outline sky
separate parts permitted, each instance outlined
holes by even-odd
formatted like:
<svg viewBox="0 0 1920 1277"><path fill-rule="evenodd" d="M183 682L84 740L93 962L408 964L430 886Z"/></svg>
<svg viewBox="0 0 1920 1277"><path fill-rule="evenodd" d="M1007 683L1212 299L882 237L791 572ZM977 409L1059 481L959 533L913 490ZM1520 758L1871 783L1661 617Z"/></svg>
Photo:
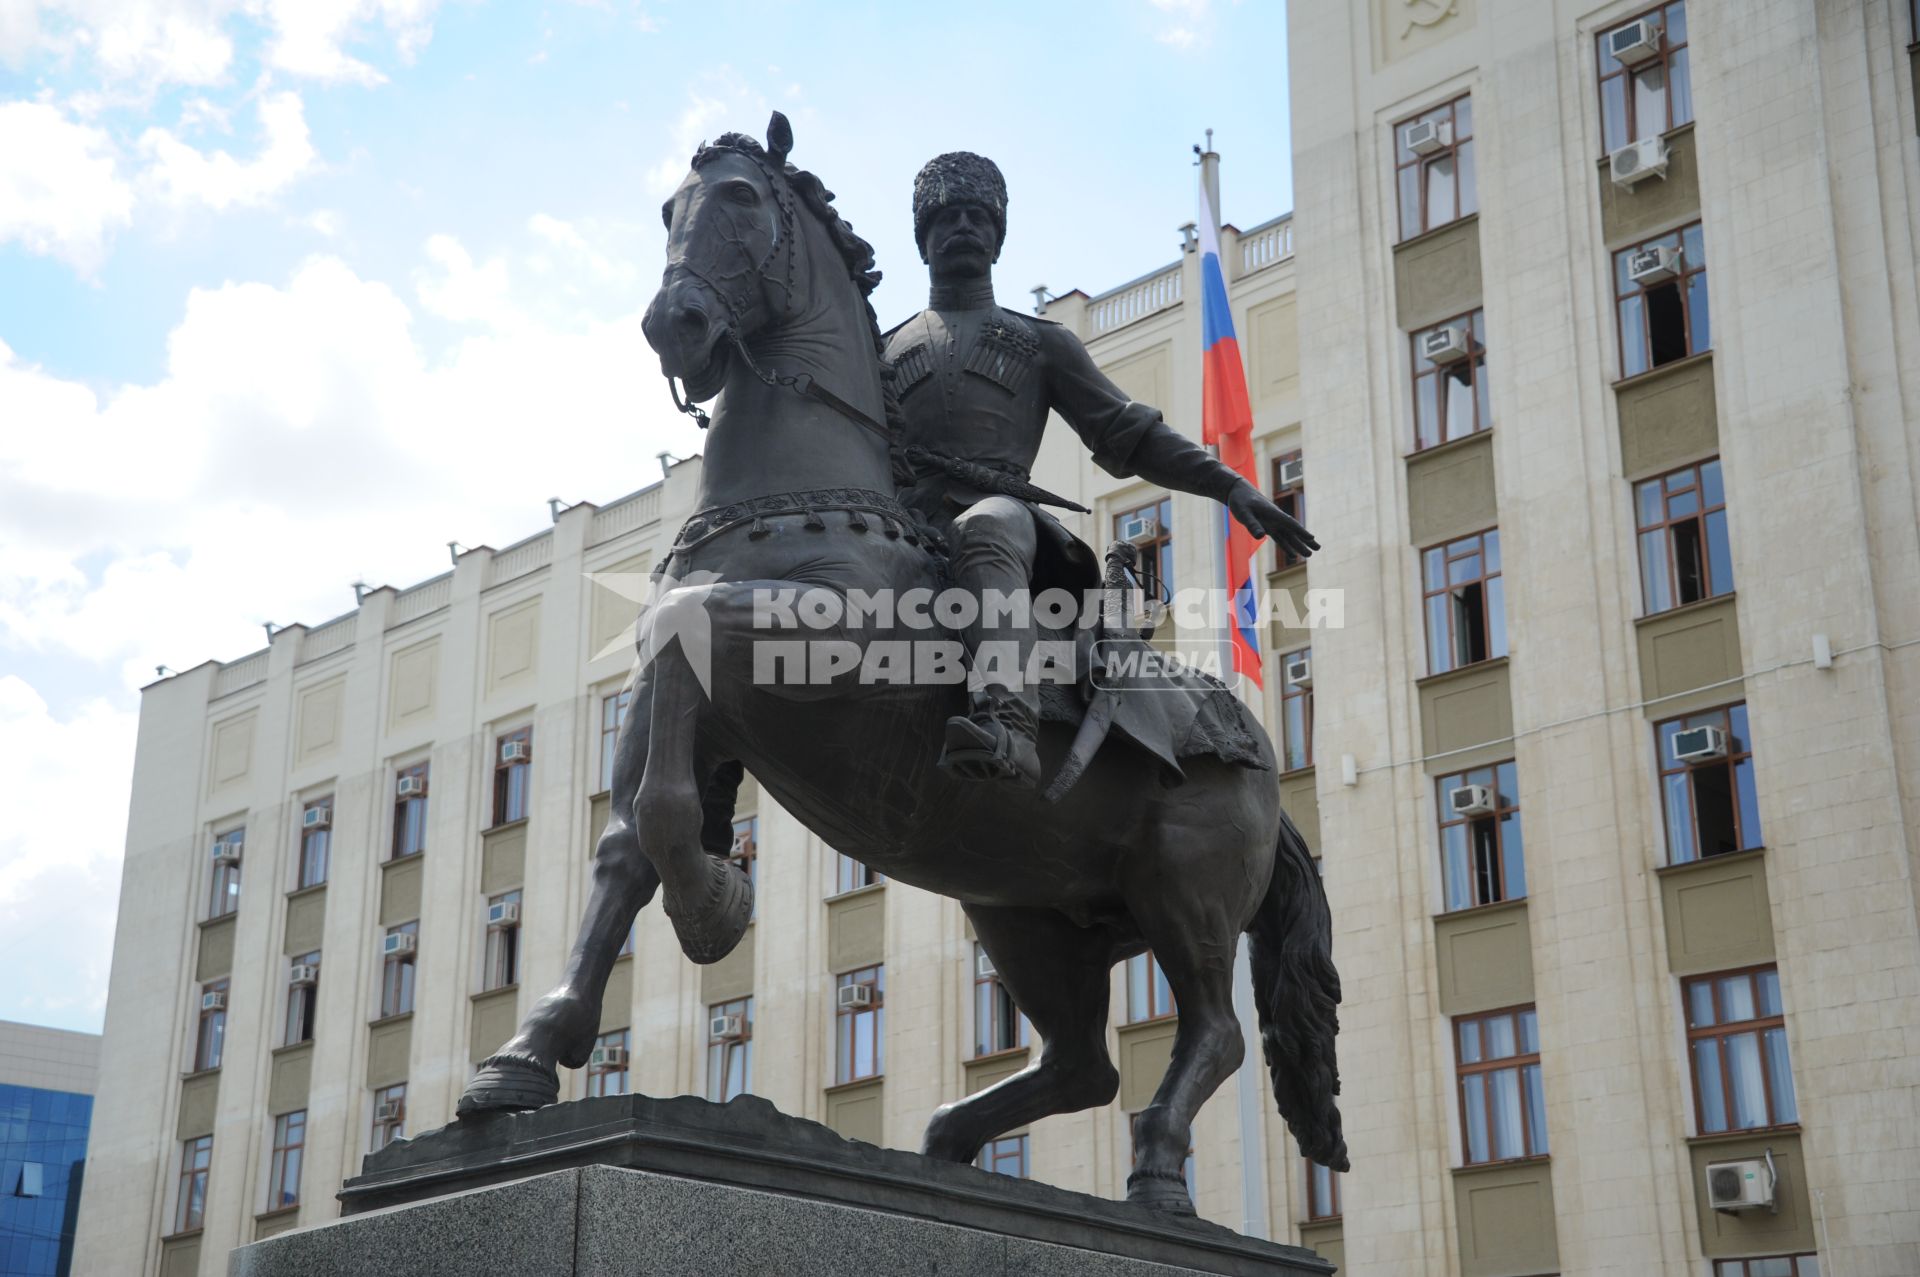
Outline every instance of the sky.
<svg viewBox="0 0 1920 1277"><path fill-rule="evenodd" d="M659 204L684 175L694 145L729 129L760 135L776 107L793 121L795 162L820 174L887 274L874 303L889 327L923 305L926 279L910 236L912 175L932 154L964 148L994 157L1010 184L1009 238L995 276L1002 304L1027 308L1033 285L1098 292L1173 261L1196 202L1192 147L1210 126L1222 158L1222 218L1249 227L1291 209L1284 8L1278 0L1079 0L1075 3L733 3L728 0L0 0L0 1018L97 1031L103 1020L140 696L161 663L177 670L258 650L265 622L316 624L351 608L354 580L403 587L447 568L446 541L504 546L548 524L547 497L604 503L659 478L658 452L696 453L699 433L676 414L638 325L663 257Z"/></svg>

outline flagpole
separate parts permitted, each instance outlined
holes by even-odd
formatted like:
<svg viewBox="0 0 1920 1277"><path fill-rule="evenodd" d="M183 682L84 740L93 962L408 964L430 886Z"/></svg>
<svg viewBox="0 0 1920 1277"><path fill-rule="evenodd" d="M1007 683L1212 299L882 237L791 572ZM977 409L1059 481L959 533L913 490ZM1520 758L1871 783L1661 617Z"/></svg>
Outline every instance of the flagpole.
<svg viewBox="0 0 1920 1277"><path fill-rule="evenodd" d="M1263 1240L1270 1237L1264 1115L1265 1100L1262 1071L1263 1050L1254 1001L1248 942L1243 934L1236 947L1233 1002L1243 1040L1244 1056L1236 1075L1236 1104L1241 1150L1243 1235ZM1227 557L1229 511L1223 506L1213 513L1215 599L1227 605L1215 628L1217 653L1223 678L1238 695L1242 689L1234 668L1232 634L1234 620ZM1212 149L1212 130L1208 128L1206 149L1198 148L1200 177L1199 218L1209 224L1216 244L1219 230L1219 154ZM1208 446L1217 461L1222 454L1218 444Z"/></svg>

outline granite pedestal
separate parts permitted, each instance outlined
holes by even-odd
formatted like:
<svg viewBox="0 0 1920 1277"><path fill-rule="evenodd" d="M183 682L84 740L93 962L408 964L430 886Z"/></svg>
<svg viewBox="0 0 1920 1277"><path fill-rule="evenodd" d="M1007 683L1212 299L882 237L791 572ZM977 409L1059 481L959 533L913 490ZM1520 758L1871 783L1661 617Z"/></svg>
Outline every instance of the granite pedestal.
<svg viewBox="0 0 1920 1277"><path fill-rule="evenodd" d="M560 1275L897 1274L1159 1277L1194 1274L1324 1277L1334 1269L1309 1250L1250 1239L1212 1224L844 1139L819 1124L788 1117L754 1096L717 1106L698 1099L627 1096L588 1100L454 1124L371 1155L341 1190L342 1220L241 1247L230 1258L230 1277L310 1277L340 1273Z"/></svg>

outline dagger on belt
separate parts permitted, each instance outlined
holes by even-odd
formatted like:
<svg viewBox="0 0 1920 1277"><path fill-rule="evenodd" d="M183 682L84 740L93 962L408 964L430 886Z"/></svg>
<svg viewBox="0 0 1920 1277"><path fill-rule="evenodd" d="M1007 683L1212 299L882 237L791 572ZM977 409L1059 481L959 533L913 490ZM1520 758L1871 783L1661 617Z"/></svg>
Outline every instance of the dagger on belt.
<svg viewBox="0 0 1920 1277"><path fill-rule="evenodd" d="M1129 542L1115 541L1106 550L1098 635L1089 648L1089 680L1094 688L1088 706L1065 760L1043 794L1047 801L1057 803L1079 780L1109 732L1117 705L1118 690L1099 681L1108 664L1102 653L1102 643L1131 633L1125 623L1125 603L1129 576L1139 563L1139 550Z"/></svg>

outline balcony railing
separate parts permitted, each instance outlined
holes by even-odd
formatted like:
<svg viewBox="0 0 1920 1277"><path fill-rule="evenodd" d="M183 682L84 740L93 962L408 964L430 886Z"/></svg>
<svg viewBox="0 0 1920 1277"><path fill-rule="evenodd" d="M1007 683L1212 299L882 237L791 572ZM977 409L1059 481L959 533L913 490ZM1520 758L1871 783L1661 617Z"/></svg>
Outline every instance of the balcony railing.
<svg viewBox="0 0 1920 1277"><path fill-rule="evenodd" d="M413 587L396 595L389 612L389 629L447 607L450 603L452 576L449 572Z"/></svg>
<svg viewBox="0 0 1920 1277"><path fill-rule="evenodd" d="M1176 263L1088 300L1088 313L1093 333L1098 335L1137 321L1160 311L1179 306L1182 296L1182 263Z"/></svg>
<svg viewBox="0 0 1920 1277"><path fill-rule="evenodd" d="M553 556L553 535L549 530L496 553L488 563L486 585L490 587L523 576L549 564Z"/></svg>
<svg viewBox="0 0 1920 1277"><path fill-rule="evenodd" d="M640 527L658 520L660 516L660 485L656 484L631 494L595 512L589 536L589 545L598 545Z"/></svg>
<svg viewBox="0 0 1920 1277"><path fill-rule="evenodd" d="M1289 259L1293 256L1293 232L1290 213L1244 232L1240 237L1241 274L1245 275Z"/></svg>
<svg viewBox="0 0 1920 1277"><path fill-rule="evenodd" d="M236 661L223 664L214 677L212 695L216 698L225 696L264 681L268 677L269 650L263 649Z"/></svg>
<svg viewBox="0 0 1920 1277"><path fill-rule="evenodd" d="M302 645L301 654L301 664L335 653L354 644L355 637L357 613L349 613L308 632Z"/></svg>

